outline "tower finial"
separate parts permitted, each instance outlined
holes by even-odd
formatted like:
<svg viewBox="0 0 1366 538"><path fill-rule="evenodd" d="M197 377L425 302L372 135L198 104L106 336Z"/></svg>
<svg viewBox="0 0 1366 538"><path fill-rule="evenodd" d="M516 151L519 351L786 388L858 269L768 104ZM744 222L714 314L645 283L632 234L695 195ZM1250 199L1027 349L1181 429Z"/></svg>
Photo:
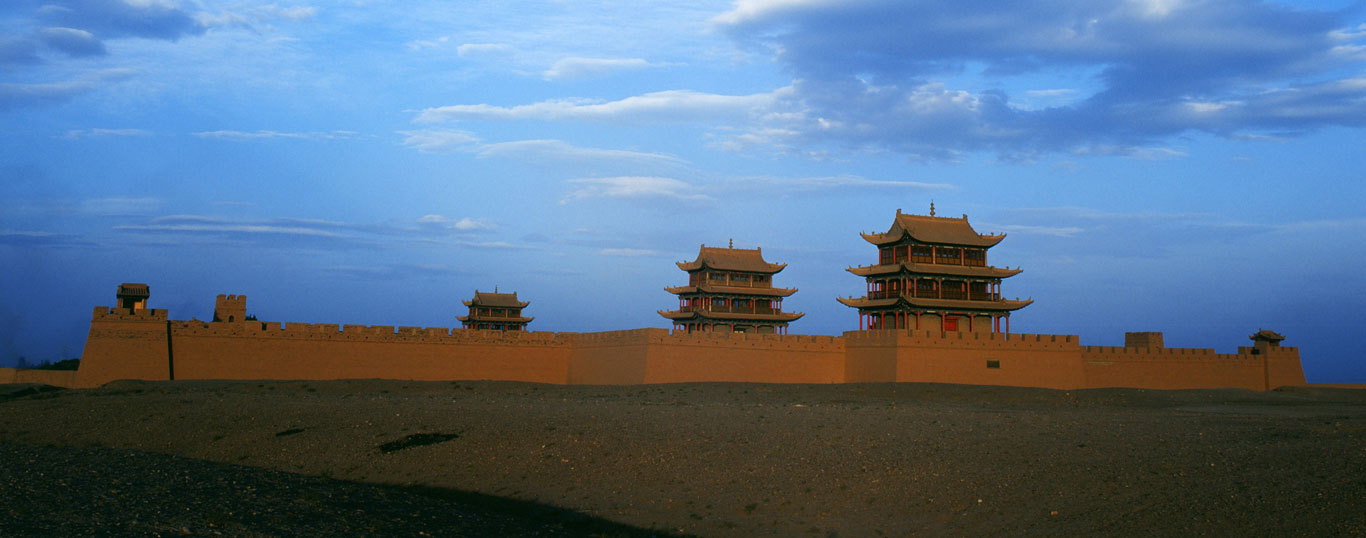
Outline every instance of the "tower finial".
<svg viewBox="0 0 1366 538"><path fill-rule="evenodd" d="M733 238L729 239L728 248L732 248L733 250Z"/></svg>
<svg viewBox="0 0 1366 538"><path fill-rule="evenodd" d="M935 210L934 203L935 202L931 201L930 208L930 216L935 216Z"/></svg>

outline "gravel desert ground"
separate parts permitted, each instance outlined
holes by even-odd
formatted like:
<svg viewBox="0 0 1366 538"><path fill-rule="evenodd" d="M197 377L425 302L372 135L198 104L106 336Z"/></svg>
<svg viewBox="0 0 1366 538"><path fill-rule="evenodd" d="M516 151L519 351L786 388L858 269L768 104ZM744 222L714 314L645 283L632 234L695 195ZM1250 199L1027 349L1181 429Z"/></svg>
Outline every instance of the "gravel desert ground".
<svg viewBox="0 0 1366 538"><path fill-rule="evenodd" d="M13 384L0 391L0 535L273 535L779 536L1366 536L1366 389L1290 388L1264 393L1235 390L1156 391L1111 389L1081 391L913 384L769 385L719 383L599 387L497 382L404 382L398 381L240 382L118 382L94 390L53 390Z"/></svg>

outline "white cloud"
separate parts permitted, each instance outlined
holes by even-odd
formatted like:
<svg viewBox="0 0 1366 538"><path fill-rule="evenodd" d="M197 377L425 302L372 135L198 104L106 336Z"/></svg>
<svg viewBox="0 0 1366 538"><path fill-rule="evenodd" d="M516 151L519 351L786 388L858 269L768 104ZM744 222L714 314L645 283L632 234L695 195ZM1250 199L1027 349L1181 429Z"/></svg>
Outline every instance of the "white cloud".
<svg viewBox="0 0 1366 538"><path fill-rule="evenodd" d="M765 16L780 15L783 11L837 4L839 0L736 0L734 8L713 18L712 22L717 24L728 25L742 24Z"/></svg>
<svg viewBox="0 0 1366 538"><path fill-rule="evenodd" d="M826 190L880 189L926 191L950 191L958 189L951 184L904 181L875 180L853 175L843 175L839 176L784 178L773 177L741 179L737 183L742 185L748 183L765 187L776 186L789 190L819 191Z"/></svg>
<svg viewBox="0 0 1366 538"><path fill-rule="evenodd" d="M1057 98L1070 96L1076 94L1078 90L1061 88L1058 89L1031 90L1024 92L1026 96L1038 98Z"/></svg>
<svg viewBox="0 0 1366 538"><path fill-rule="evenodd" d="M315 17L317 13L317 8L310 6L301 6L279 7L272 4L261 8L263 12L271 14L278 17L294 21L300 21L309 20Z"/></svg>
<svg viewBox="0 0 1366 538"><path fill-rule="evenodd" d="M281 19L296 22L302 22L314 19L318 12L318 8L310 6L298 6L282 7L275 4L269 4L261 6L250 7L242 6L236 6L236 10L225 10L216 14L205 12L196 13L196 21L202 26L212 28L216 27L239 26L250 28L252 23L267 23L272 20Z"/></svg>
<svg viewBox="0 0 1366 538"><path fill-rule="evenodd" d="M506 44L490 43L467 43L457 46L457 55L461 57L494 56L502 56L511 53L513 50L511 46ZM444 41L445 37L440 39Z"/></svg>
<svg viewBox="0 0 1366 538"><path fill-rule="evenodd" d="M445 229L463 232L484 231L488 231L496 229L496 225L491 221L486 219L465 217L455 220L441 215L429 214L418 219L418 223L424 225L434 225Z"/></svg>
<svg viewBox="0 0 1366 538"><path fill-rule="evenodd" d="M628 166L683 166L687 164L686 160L666 154L613 149L579 147L560 140L548 139L484 143L474 134L464 131L431 129L412 131L400 131L405 137L403 144L427 153L471 153L480 158L492 158L511 159L519 162L536 164L573 162L577 163L612 164Z"/></svg>
<svg viewBox="0 0 1366 538"><path fill-rule="evenodd" d="M560 59L549 69L542 74L547 80L578 79L601 76L617 71L646 68L652 65L644 59L634 58L590 58L571 57Z"/></svg>
<svg viewBox="0 0 1366 538"><path fill-rule="evenodd" d="M722 95L683 90L660 91L608 102L586 99L564 99L543 101L527 105L504 107L484 104L447 106L423 109L413 121L421 123L460 121L558 120L643 122L648 121L673 122L687 122L709 120L739 120L765 113L784 90L780 89L774 92L748 95Z"/></svg>
<svg viewBox="0 0 1366 538"><path fill-rule="evenodd" d="M297 219L279 219L268 221L245 221L193 215L174 215L155 218L143 224L128 224L116 226L116 230L144 232L215 233L224 234L277 235L308 236L330 238L347 238L352 236L337 229L344 226L340 223L324 221Z"/></svg>
<svg viewBox="0 0 1366 538"><path fill-rule="evenodd" d="M416 40L408 42L407 45L411 50L418 50L441 47L450 41L450 36L442 36L436 39L420 40Z"/></svg>
<svg viewBox="0 0 1366 538"><path fill-rule="evenodd" d="M495 227L491 222L484 219L473 219L466 217L454 223L451 227L456 230L463 231L482 231L495 229Z"/></svg>
<svg viewBox="0 0 1366 538"><path fill-rule="evenodd" d="M638 199L658 199L691 202L709 201L713 198L701 193L692 185L672 178L633 176L592 178L570 180L576 187L561 200L561 204L572 201L601 198Z"/></svg>
<svg viewBox="0 0 1366 538"><path fill-rule="evenodd" d="M1042 235L1067 238L1072 237L1086 230L1080 227L1064 226L1044 226L1022 225L998 225L993 228L1010 233L1015 233L1037 235Z"/></svg>
<svg viewBox="0 0 1366 538"><path fill-rule="evenodd" d="M599 255L607 256L626 257L656 257L665 256L666 254L660 251L648 249L626 248L603 248L598 251Z"/></svg>
<svg viewBox="0 0 1366 538"><path fill-rule="evenodd" d="M399 133L406 136L403 142L404 145L429 153L448 153L460 151L470 151L478 146L479 138L473 134L465 131L447 130L419 130L417 131L400 131Z"/></svg>
<svg viewBox="0 0 1366 538"><path fill-rule="evenodd" d="M219 130L193 133L196 137L227 140L254 140L277 139L320 140L333 140L354 138L356 133L352 131L308 132L282 132L270 130L260 130L252 132L229 130Z"/></svg>
<svg viewBox="0 0 1366 538"><path fill-rule="evenodd" d="M17 107L50 104L64 102L80 95L132 77L136 73L133 69L117 68L97 71L75 79L60 82L48 83L0 83L0 110Z"/></svg>
<svg viewBox="0 0 1366 538"><path fill-rule="evenodd" d="M62 138L72 140L86 138L148 136L152 134L149 130L127 128L121 129L91 128L89 129L79 129L69 130Z"/></svg>
<svg viewBox="0 0 1366 538"><path fill-rule="evenodd" d="M820 155L823 146L897 152L916 158L956 160L965 152L994 152L1014 160L1029 160L1030 154L1101 150L1138 158L1169 158L1182 155L1179 150L1147 150L1192 130L1227 136L1258 130L1304 133L1326 126L1366 127L1366 90L1340 74L1359 71L1366 59L1365 25L1345 24L1348 12L1299 9L1269 2L1187 2L1179 0L1062 0L1041 11L1030 4L1001 0L973 3L938 3L932 10L919 3L868 1L743 0L711 22L747 51L769 55L793 77L792 91L723 145L743 147L766 143L795 154Z"/></svg>
<svg viewBox="0 0 1366 538"><path fill-rule="evenodd" d="M685 164L684 160L670 155L622 150L578 147L559 140L523 140L480 145L475 151L481 157L526 158L548 158L557 160L650 162L668 164Z"/></svg>
<svg viewBox="0 0 1366 538"><path fill-rule="evenodd" d="M144 214L150 213L160 208L163 203L161 199L150 197L111 197L109 198L89 199L81 202L81 210L85 213L104 216L113 215Z"/></svg>

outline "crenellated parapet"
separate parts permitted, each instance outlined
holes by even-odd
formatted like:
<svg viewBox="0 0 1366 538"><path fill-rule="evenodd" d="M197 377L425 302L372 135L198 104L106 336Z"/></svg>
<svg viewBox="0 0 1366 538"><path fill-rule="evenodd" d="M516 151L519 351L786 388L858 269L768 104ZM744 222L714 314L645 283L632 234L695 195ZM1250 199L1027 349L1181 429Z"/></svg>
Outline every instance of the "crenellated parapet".
<svg viewBox="0 0 1366 538"><path fill-rule="evenodd" d="M563 346L572 342L575 333L562 333L484 330L434 327L430 328L412 326L319 324L292 322L265 322L257 321L212 323L195 321L172 321L172 331L178 336L285 339L348 342L446 344L477 344Z"/></svg>
<svg viewBox="0 0 1366 538"><path fill-rule="evenodd" d="M1279 347L1269 351L1260 350L1253 347L1239 346L1236 353L1219 353L1210 348L1149 348L1126 346L1082 346L1083 357L1089 361L1126 360L1145 360L1149 361L1180 360L1260 361L1269 356L1278 357L1298 357L1298 347Z"/></svg>
<svg viewBox="0 0 1366 538"><path fill-rule="evenodd" d="M1079 338L1075 335L1050 335L1042 334L966 332L946 332L934 330L866 330L864 331L845 331L842 336L852 345L867 345L892 344L982 350L993 349L1075 351L1079 349Z"/></svg>
<svg viewBox="0 0 1366 538"><path fill-rule="evenodd" d="M681 345L798 351L840 351L844 349L844 342L842 338L833 336L751 333L697 332L690 332L679 330L670 333L661 329L661 333L654 334L651 343L670 345Z"/></svg>
<svg viewBox="0 0 1366 538"><path fill-rule="evenodd" d="M99 306L94 308L91 322L111 322L115 321L130 322L142 321L153 322L164 322L168 320L168 311L164 309L140 309L132 310Z"/></svg>

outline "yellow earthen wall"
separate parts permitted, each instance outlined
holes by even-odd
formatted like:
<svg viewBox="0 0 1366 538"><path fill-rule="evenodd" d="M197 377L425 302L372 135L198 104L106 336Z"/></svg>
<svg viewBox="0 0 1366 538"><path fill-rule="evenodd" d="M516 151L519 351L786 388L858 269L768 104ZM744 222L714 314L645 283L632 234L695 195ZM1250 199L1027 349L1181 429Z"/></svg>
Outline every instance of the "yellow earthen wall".
<svg viewBox="0 0 1366 538"><path fill-rule="evenodd" d="M1297 348L1289 347L1267 348L1264 353L1253 355L1250 348L1243 347L1238 354L1219 354L1210 349L1170 348L1132 348L1096 346L1086 346L1083 351L1088 387L1137 387L1158 389L1201 388L1242 388L1252 390L1267 390L1281 386L1306 384Z"/></svg>
<svg viewBox="0 0 1366 538"><path fill-rule="evenodd" d="M652 331L666 331L662 329L638 329L631 330L578 334L570 354L568 377L565 382L578 385L617 385L645 383L647 359L650 346L649 336Z"/></svg>
<svg viewBox="0 0 1366 538"><path fill-rule="evenodd" d="M846 332L844 336L851 351L846 369L850 374L850 381L881 381L1005 385L1073 389L1087 386L1081 363L1076 335L1008 335L997 333L919 331L865 331ZM996 361L998 368L988 368L988 361Z"/></svg>
<svg viewBox="0 0 1366 538"><path fill-rule="evenodd" d="M288 324L251 322L225 323L198 323L172 324L176 379L363 379L372 378L418 380L515 380L563 384L568 377L568 344L551 333L534 333L404 327L397 330L391 326L351 326Z"/></svg>
<svg viewBox="0 0 1366 538"><path fill-rule="evenodd" d="M826 336L735 333L727 335L703 333L687 333L671 334L665 329L653 329L650 335L645 378L646 383L703 382L812 383L840 383L845 381L844 362L846 354L842 339Z"/></svg>
<svg viewBox="0 0 1366 538"><path fill-rule="evenodd" d="M76 380L77 387L95 387L119 379L136 379L163 380L169 378L167 325L167 311L150 309L129 312L125 310L114 311L106 307L96 307Z"/></svg>
<svg viewBox="0 0 1366 538"><path fill-rule="evenodd" d="M50 370L28 369L0 368L0 384L41 384L67 388L75 388L77 372L70 370Z"/></svg>
<svg viewBox="0 0 1366 538"><path fill-rule="evenodd" d="M168 380L172 362L175 379L319 379L375 378L417 380L508 380L563 384L630 384L715 381L781 383L924 382L1026 386L1069 389L1117 386L1160 389L1237 387L1257 390L1305 383L1296 348L1265 348L1260 356L1243 347L1238 354L1215 354L1211 350L1080 346L1076 336L923 331L850 331L841 336L672 333L661 328L589 333L502 332L459 329L257 322L218 323L166 321L164 310L118 315L97 308L75 385L89 388L117 379ZM988 368L987 361L999 361L999 368Z"/></svg>

